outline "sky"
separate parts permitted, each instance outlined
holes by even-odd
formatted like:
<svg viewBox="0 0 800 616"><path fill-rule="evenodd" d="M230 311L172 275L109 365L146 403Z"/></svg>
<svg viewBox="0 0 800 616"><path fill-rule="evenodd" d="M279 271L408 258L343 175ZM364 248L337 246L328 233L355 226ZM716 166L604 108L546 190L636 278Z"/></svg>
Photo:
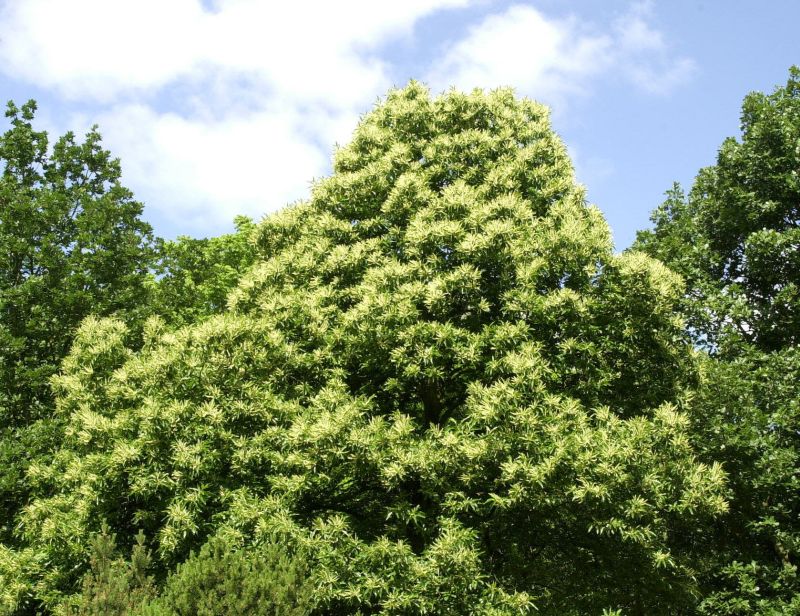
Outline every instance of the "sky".
<svg viewBox="0 0 800 616"><path fill-rule="evenodd" d="M308 195L312 181L331 173L331 157L336 145L347 143L358 121L389 90L416 78L436 92L505 86L551 106L553 126L568 146L579 181L587 187L588 199L604 211L619 250L628 247L675 180L688 189L699 168L712 164L724 137L738 136L741 100L750 91L770 91L786 82L790 65L800 63L800 0L511 0L294 0L284 3L261 0L0 0L0 92L19 103L32 98L38 102L37 125L56 137L70 129L81 135L98 123L106 147L123 162L123 182L145 206L144 215L161 238L213 236L229 232L238 213L258 219Z"/></svg>

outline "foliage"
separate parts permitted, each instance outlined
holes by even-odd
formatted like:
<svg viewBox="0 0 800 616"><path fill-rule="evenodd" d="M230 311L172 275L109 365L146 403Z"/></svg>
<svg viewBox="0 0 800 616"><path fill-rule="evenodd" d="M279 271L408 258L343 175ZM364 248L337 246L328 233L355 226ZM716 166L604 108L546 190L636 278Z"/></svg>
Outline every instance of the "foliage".
<svg viewBox="0 0 800 616"><path fill-rule="evenodd" d="M313 585L306 576L306 572L296 558L289 558L277 544L267 544L256 549L246 550L233 548L225 539L213 538L196 554L192 555L169 577L159 598L141 607L132 613L142 616L303 616L310 613L313 602Z"/></svg>
<svg viewBox="0 0 800 616"><path fill-rule="evenodd" d="M6 114L11 126L0 138L0 543L15 544L12 534L18 509L29 499L25 473L31 462L59 444L62 426L51 418L54 404L49 382L67 353L78 325L89 313L101 315L117 314L135 328L147 312L151 281L148 270L155 262L150 226L141 220L142 207L120 183L120 164L101 147L100 134L93 128L81 144L69 132L49 147L47 133L33 129L35 104L31 101L19 108L9 102Z"/></svg>
<svg viewBox="0 0 800 616"><path fill-rule="evenodd" d="M47 133L34 130L32 123L36 107L32 100L19 109L10 102L6 114L12 126L0 139L0 160L3 166L0 181L0 345L0 417L4 426L19 426L49 414L52 407L47 385L68 350L77 325L89 314L106 315L116 313L132 322L147 295L148 269L152 263L151 228L139 218L143 208L119 182L121 165L101 145L99 132L94 127L80 144L71 132L58 139L49 152Z"/></svg>
<svg viewBox="0 0 800 616"><path fill-rule="evenodd" d="M707 380L697 399L694 423L694 439L705 458L723 464L728 472L732 494L730 514L711 537L710 546L714 556L707 573L711 578L704 603L704 614L796 614L800 592L796 560L800 549L800 475L800 449L798 439L800 430L800 350L791 348L770 353L754 352L732 361L708 361Z"/></svg>
<svg viewBox="0 0 800 616"><path fill-rule="evenodd" d="M152 558L144 545L144 535L139 532L128 563L115 555L116 545L114 535L108 533L108 528L104 526L91 542L90 570L84 578L82 594L75 600L73 605L64 605L60 611L61 616L127 616L156 594L152 578L146 574Z"/></svg>
<svg viewBox="0 0 800 616"><path fill-rule="evenodd" d="M255 228L253 221L243 216L235 218L236 232L212 238L198 239L182 236L173 241L162 241L159 247L160 266L164 273L159 280L154 310L175 325L193 323L208 315L220 313L225 309L228 293L235 287L244 271L252 265L255 255L254 244L250 241Z"/></svg>
<svg viewBox="0 0 800 616"><path fill-rule="evenodd" d="M792 67L787 85L770 94L752 93L744 99L741 118L742 140L726 139L719 151L717 164L701 170L687 198L677 186L668 193L668 200L653 214L654 230L640 232L636 247L659 258L683 275L689 287L688 313L698 341L720 351L735 354L745 343L763 351L771 351L798 344L800 338L800 170L800 68Z"/></svg>
<svg viewBox="0 0 800 616"><path fill-rule="evenodd" d="M800 554L800 408L800 294L800 177L800 69L792 68L787 85L770 95L754 93L745 98L742 114L742 140L727 139L720 150L716 166L701 170L688 198L675 188L666 202L654 215L655 230L639 234L638 247L658 257L685 276L689 289L684 304L696 342L709 348L713 356L705 362L705 378L694 403L692 439L706 462L721 463L729 473L732 495L730 512L709 539L709 552L703 568L704 594L701 611L710 614L797 614L800 589L797 567Z"/></svg>
<svg viewBox="0 0 800 616"><path fill-rule="evenodd" d="M305 554L318 579L319 613L449 614L592 613L675 613L696 603L695 567L706 526L726 510L724 475L718 465L699 463L689 440L685 393L697 383L697 362L676 316L681 280L656 261L639 253L613 256L607 225L576 183L566 151L550 127L545 108L503 90L431 97L415 82L390 96L361 122L351 143L336 154L334 175L315 184L312 198L265 219L256 232L257 260L232 293L226 312L173 331L157 318L147 322L141 351L128 350L126 328L119 320L86 320L54 386L66 437L51 463L32 464L28 478L37 497L26 507L18 532L26 547L0 559L0 575L13 582L17 599L35 597L54 607L75 590L90 535L105 521L122 537L141 527L154 542L154 573L164 576L214 534L255 547L275 539Z"/></svg>

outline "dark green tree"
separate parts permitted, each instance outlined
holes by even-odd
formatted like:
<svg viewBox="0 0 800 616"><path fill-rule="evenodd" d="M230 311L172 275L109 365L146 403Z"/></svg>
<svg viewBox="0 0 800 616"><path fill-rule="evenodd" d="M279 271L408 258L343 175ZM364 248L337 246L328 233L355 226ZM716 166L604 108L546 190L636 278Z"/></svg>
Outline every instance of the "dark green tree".
<svg viewBox="0 0 800 616"><path fill-rule="evenodd" d="M199 239L182 236L172 241L162 241L159 246L160 268L163 274L158 281L157 296L154 309L174 326L195 322L207 316L224 312L228 294L237 284L242 275L252 264L255 257L255 246L252 240L256 225L250 218L240 216L235 218L236 232L215 237Z"/></svg>
<svg viewBox="0 0 800 616"><path fill-rule="evenodd" d="M796 346L800 340L800 156L800 69L792 67L787 85L769 95L753 92L744 99L741 118L742 139L727 138L720 148L716 165L701 170L688 197L676 186L668 194L668 200L653 213L654 229L639 233L636 247L658 257L683 276L688 288L687 312L697 341L710 347L712 352L734 355L745 346L770 351Z"/></svg>
<svg viewBox="0 0 800 616"><path fill-rule="evenodd" d="M635 247L659 258L684 276L687 286L684 308L694 340L712 355L704 363L704 378L693 409L693 440L707 461L721 462L730 474L732 494L730 513L718 524L705 564L704 612L711 614L795 614L800 612L800 457L800 165L800 68L791 68L787 84L770 94L752 93L745 98L741 118L742 139L727 138L720 149L716 165L700 171L688 196L675 186L666 201L653 215L654 229L640 233Z"/></svg>
<svg viewBox="0 0 800 616"><path fill-rule="evenodd" d="M0 315L0 416L5 427L23 425L48 414L53 404L47 383L68 351L77 326L89 314L105 315L118 314L129 323L148 307L148 273L154 258L150 226L140 219L142 206L120 182L120 163L101 147L101 136L94 127L80 144L71 132L58 139L49 152L47 134L32 127L36 105L32 100L18 108L10 102L6 113L12 127L0 137Z"/></svg>

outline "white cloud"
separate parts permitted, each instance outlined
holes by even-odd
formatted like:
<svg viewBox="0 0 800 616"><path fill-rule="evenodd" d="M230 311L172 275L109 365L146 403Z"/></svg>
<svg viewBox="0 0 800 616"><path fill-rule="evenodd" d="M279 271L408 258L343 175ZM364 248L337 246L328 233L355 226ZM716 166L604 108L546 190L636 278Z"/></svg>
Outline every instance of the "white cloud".
<svg viewBox="0 0 800 616"><path fill-rule="evenodd" d="M436 89L444 89L451 85L467 90L478 87L514 86L518 91L533 95L541 100L549 100L563 94L582 90L586 78L606 69L610 60L612 41L607 35L582 34L576 20L557 21L548 19L532 7L515 4L500 15L491 15L470 30L466 37L452 47L428 78Z"/></svg>
<svg viewBox="0 0 800 616"><path fill-rule="evenodd" d="M266 212L275 210L307 193L310 177L324 173L328 163L327 156L316 144L302 137L304 116L288 108L268 108L249 115L216 121L191 120L172 113L160 114L143 105L127 105L112 109L99 119L106 140L114 144L114 153L123 159L125 180L128 185L142 187L137 196L159 211L162 216L181 226L183 233L201 233L227 226L236 214L245 214L258 218Z"/></svg>
<svg viewBox="0 0 800 616"><path fill-rule="evenodd" d="M0 17L0 69L11 77L48 89L77 106L91 104L108 148L123 160L124 180L147 205L149 211L187 231L213 234L240 212L257 216L306 195L311 178L327 172L333 142L346 142L358 118L391 83L387 66L378 56L375 48L389 40L408 36L419 19L435 11L468 4L471 0L408 0L390 6L370 0L295 0L283 3L255 0L218 0L210 11L198 0L27 0L4 3ZM62 118L61 129L74 128L87 115L82 108L70 118Z"/></svg>
<svg viewBox="0 0 800 616"><path fill-rule="evenodd" d="M293 0L287 3L258 0L219 0L214 11L206 11L199 0L27 0L6 3L2 13L0 59L7 74L59 90L64 96L108 101L133 93L150 93L169 82L211 72L247 75L292 98L305 101L311 99L351 105L385 80L381 64L367 52L387 39L408 34L418 19L443 8L465 5L470 0L408 0L390 6L369 0Z"/></svg>
<svg viewBox="0 0 800 616"><path fill-rule="evenodd" d="M392 63L381 55L381 45L411 36L420 19L440 10L480 4L486 13L485 0L408 0L394 4L365 0L295 0L280 3L263 0L216 0L210 9L199 0L0 0L0 71L17 80L33 84L67 101L73 115L58 122L52 110L43 110L52 128L64 130L99 122L108 149L123 160L124 180L153 214L187 233L215 234L239 212L257 216L306 195L311 178L327 172L333 142L346 143L358 118L391 85ZM602 29L581 23L577 18L552 19L528 6L518 5L487 17L447 50L427 77L435 88L513 85L522 93L556 103L568 94L590 90L591 80L618 70L638 86L653 92L665 91L686 77L691 64L674 60L662 35L650 25L648 5L636 5L630 13Z"/></svg>
<svg viewBox="0 0 800 616"><path fill-rule="evenodd" d="M135 2L112 2L105 0L77 0L66 2L55 0L27 0L23 2L6 2L2 15L2 38L0 44L0 57L5 72L43 87L55 88L67 97L107 100L124 91L143 90L160 86L193 68L197 59L198 35L203 26L205 15L200 5L192 0L139 0Z"/></svg>
<svg viewBox="0 0 800 616"><path fill-rule="evenodd" d="M669 92L689 78L696 69L694 61L685 57L674 57L661 32L652 27L648 22L652 15L652 2L640 2L633 5L630 11L615 22L614 29L619 49L618 53L624 73L640 88L654 94L663 94Z"/></svg>
<svg viewBox="0 0 800 616"><path fill-rule="evenodd" d="M430 81L438 90L453 85L466 90L478 87L514 86L518 92L561 107L568 95L589 92L594 80L601 76L623 75L640 88L650 92L665 92L687 78L693 69L693 63L689 59L673 57L661 33L648 23L651 12L649 4L639 3L632 6L631 10L606 28L580 21L574 17L561 19L549 18L531 6L519 4L509 7L505 12L488 16L450 49L429 76Z"/></svg>

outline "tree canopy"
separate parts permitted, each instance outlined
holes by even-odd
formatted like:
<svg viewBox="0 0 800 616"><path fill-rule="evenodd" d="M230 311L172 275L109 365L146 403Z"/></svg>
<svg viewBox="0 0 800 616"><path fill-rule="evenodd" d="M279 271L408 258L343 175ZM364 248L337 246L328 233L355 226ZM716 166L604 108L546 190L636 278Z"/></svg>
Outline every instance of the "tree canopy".
<svg viewBox="0 0 800 616"><path fill-rule="evenodd" d="M688 315L697 340L715 349L735 354L744 342L766 352L797 345L800 335L800 146L800 68L792 67L787 85L768 95L754 91L744 99L741 117L742 140L727 138L720 148L716 165L701 170L688 197L676 186L669 194L669 199L653 214L654 230L639 233L637 246L662 260L686 279L689 289Z"/></svg>
<svg viewBox="0 0 800 616"><path fill-rule="evenodd" d="M141 220L142 206L120 182L120 163L102 148L96 127L89 132L82 144L69 132L48 148L47 134L32 127L36 107L32 100L19 109L10 102L6 114L12 126L0 139L0 330L0 381L0 416L6 426L20 425L41 416L52 407L46 383L57 369L81 320L89 314L107 315L115 313L129 321L135 318L137 306L145 305L147 274L153 262L151 226Z"/></svg>
<svg viewBox="0 0 800 616"><path fill-rule="evenodd" d="M655 230L640 233L636 247L655 255L684 276L688 284L684 307L695 340L710 350L712 357L704 362L704 375L694 403L692 438L704 461L722 463L730 475L730 514L724 517L708 549L701 611L710 614L792 614L800 612L800 582L797 571L800 546L800 356L797 345L800 338L800 132L800 69L793 67L786 84L768 95L753 92L743 100L741 139L729 138L723 143L715 166L701 170L688 196L676 186L654 216Z"/></svg>
<svg viewBox="0 0 800 616"><path fill-rule="evenodd" d="M118 319L86 319L54 385L66 433L51 462L33 465L28 474L35 496L19 518L20 549L0 551L7 606L35 598L53 609L76 590L88 564L89 540L105 523L120 537L132 537L140 528L152 543L155 576L163 575L212 538L250 547L273 541L305 554L316 581L319 613L451 614L600 613L605 609L637 614L675 613L696 603L696 570L705 527L727 510L721 466L698 461L689 439L688 393L698 380L698 362L677 315L682 280L644 253L613 255L608 226L576 182L565 148L550 127L546 108L504 90L432 97L416 82L392 93L361 121L350 144L336 152L334 174L316 183L310 199L266 218L255 231L256 261L229 297L226 312L172 331L159 318L148 321L141 350L130 350L126 325Z"/></svg>

